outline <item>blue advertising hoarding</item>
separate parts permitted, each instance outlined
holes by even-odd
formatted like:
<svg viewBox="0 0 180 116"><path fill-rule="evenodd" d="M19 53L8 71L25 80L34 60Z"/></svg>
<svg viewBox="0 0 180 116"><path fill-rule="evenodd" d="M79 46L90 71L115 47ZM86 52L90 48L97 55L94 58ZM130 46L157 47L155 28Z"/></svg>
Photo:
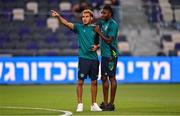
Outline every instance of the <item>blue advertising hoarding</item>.
<svg viewBox="0 0 180 116"><path fill-rule="evenodd" d="M0 60L0 84L67 84L76 83L77 79L77 75L78 59L77 57L70 57L66 56L68 57L17 57L9 58L1 57ZM118 83L179 83L180 81L180 57L119 57L118 60L116 76ZM88 78L86 82L86 84L90 82ZM100 81L100 74L99 76L99 83Z"/></svg>

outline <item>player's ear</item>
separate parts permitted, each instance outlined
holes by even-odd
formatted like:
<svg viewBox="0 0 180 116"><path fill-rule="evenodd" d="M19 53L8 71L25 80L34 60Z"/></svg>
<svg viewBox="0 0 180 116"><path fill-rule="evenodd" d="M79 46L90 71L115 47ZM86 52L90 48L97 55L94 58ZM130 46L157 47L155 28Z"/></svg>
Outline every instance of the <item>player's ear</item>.
<svg viewBox="0 0 180 116"><path fill-rule="evenodd" d="M93 17L91 17L91 20L93 20Z"/></svg>

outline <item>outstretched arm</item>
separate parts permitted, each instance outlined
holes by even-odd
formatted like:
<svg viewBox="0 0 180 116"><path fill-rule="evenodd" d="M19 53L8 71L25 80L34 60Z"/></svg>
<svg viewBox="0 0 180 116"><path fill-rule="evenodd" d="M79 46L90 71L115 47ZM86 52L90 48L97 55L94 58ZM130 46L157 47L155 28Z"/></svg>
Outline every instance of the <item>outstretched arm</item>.
<svg viewBox="0 0 180 116"><path fill-rule="evenodd" d="M51 14L53 17L57 17L60 22L61 23L67 27L71 29L74 29L74 24L68 21L62 17L59 13L54 10L51 10Z"/></svg>
<svg viewBox="0 0 180 116"><path fill-rule="evenodd" d="M104 35L101 31L99 27L100 26L96 26L95 28L95 32L98 33L101 38L108 44L110 44L112 42L113 38L111 37L109 37L109 38Z"/></svg>

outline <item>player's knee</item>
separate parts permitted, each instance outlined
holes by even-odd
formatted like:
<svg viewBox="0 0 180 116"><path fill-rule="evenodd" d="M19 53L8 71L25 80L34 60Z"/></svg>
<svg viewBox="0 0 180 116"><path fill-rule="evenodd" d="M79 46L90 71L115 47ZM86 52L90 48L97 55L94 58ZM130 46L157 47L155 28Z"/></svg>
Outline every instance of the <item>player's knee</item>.
<svg viewBox="0 0 180 116"><path fill-rule="evenodd" d="M102 82L104 88L108 88L109 86L109 82L107 77L103 77L101 78Z"/></svg>
<svg viewBox="0 0 180 116"><path fill-rule="evenodd" d="M107 89L109 88L109 84L108 81L104 83L103 86L106 90Z"/></svg>
<svg viewBox="0 0 180 116"><path fill-rule="evenodd" d="M106 83L108 81L107 77L103 76L101 77L102 83Z"/></svg>
<svg viewBox="0 0 180 116"><path fill-rule="evenodd" d="M114 77L110 78L110 80L111 84L116 86L117 85L117 81L116 81L115 77Z"/></svg>
<svg viewBox="0 0 180 116"><path fill-rule="evenodd" d="M116 80L116 78L114 77L110 77L110 81L113 82L117 81Z"/></svg>
<svg viewBox="0 0 180 116"><path fill-rule="evenodd" d="M97 80L92 80L91 83L92 86L97 86Z"/></svg>
<svg viewBox="0 0 180 116"><path fill-rule="evenodd" d="M78 86L82 86L83 84L83 80L78 80L77 86L78 84Z"/></svg>

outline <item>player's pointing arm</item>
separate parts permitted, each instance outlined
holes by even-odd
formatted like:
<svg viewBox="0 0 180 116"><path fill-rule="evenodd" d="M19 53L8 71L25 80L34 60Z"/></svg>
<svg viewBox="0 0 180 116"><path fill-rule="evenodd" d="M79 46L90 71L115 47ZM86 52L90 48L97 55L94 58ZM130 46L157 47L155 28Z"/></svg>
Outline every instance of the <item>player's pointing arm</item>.
<svg viewBox="0 0 180 116"><path fill-rule="evenodd" d="M71 29L74 29L74 24L68 21L62 17L59 13L54 10L51 10L51 14L53 17L57 17L60 22L61 23L67 27Z"/></svg>

